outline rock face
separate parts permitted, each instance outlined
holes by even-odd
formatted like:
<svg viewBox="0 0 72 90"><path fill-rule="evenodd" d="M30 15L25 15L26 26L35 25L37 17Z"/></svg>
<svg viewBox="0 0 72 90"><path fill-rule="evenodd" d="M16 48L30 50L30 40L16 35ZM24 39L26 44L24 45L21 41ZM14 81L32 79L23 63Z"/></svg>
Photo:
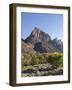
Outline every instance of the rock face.
<svg viewBox="0 0 72 90"><path fill-rule="evenodd" d="M62 41L57 39L56 37L53 41L52 41L54 46L58 48L62 53L63 51L63 42Z"/></svg>
<svg viewBox="0 0 72 90"><path fill-rule="evenodd" d="M22 40L22 46L21 51L24 52L29 52L29 51L34 53L35 52L33 48L35 48L33 47L35 46L30 43L25 43L23 39Z"/></svg>
<svg viewBox="0 0 72 90"><path fill-rule="evenodd" d="M47 42L51 40L51 37L46 33L39 29L35 27L30 35L25 41L25 42L29 42L33 44L40 42Z"/></svg>
<svg viewBox="0 0 72 90"><path fill-rule="evenodd" d="M56 38L52 40L50 35L44 32L43 31L43 30L38 29L40 28L35 27L31 33L30 36L28 36L24 41L22 38L22 52L29 52L27 51L39 52L43 53L44 52L63 52L63 42L60 40L59 40Z"/></svg>

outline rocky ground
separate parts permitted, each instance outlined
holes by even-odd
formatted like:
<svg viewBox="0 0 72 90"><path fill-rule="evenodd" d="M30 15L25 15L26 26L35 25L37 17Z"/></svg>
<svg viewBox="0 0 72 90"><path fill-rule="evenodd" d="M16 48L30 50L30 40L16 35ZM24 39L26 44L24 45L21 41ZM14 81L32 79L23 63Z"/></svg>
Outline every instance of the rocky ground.
<svg viewBox="0 0 72 90"><path fill-rule="evenodd" d="M57 75L62 75L63 73L63 68L61 66L57 67L57 68L52 66L52 65L48 63L46 64L42 64L36 65L24 66L24 68L23 68L21 76L23 77L27 77L28 75L28 77L35 76L44 76Z"/></svg>

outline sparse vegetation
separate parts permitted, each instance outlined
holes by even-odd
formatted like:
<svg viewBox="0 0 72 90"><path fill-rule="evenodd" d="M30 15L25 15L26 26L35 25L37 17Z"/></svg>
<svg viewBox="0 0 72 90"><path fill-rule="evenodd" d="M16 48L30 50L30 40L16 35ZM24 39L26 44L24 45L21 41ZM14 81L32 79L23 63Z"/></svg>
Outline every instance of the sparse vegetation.
<svg viewBox="0 0 72 90"><path fill-rule="evenodd" d="M63 54L61 53L24 53L22 56L22 65L26 66L29 65L42 64L46 63L55 64L55 63L58 64L59 63L60 65L63 61Z"/></svg>
<svg viewBox="0 0 72 90"><path fill-rule="evenodd" d="M63 63L63 54L61 53L24 53L22 56L22 72L23 74L26 73L25 75L28 76L37 76L50 75L57 73L53 71L56 69L58 69L56 71L59 69L57 68L61 68L62 71ZM53 72L55 73L52 73ZM29 75L26 75L27 74Z"/></svg>

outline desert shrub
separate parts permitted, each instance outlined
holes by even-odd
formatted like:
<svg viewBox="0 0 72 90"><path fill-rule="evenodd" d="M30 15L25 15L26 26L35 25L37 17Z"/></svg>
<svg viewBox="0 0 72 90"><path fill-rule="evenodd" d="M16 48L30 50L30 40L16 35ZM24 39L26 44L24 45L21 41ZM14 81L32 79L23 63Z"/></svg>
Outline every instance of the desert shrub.
<svg viewBox="0 0 72 90"><path fill-rule="evenodd" d="M43 57L42 53L37 53L37 55L36 55L38 60L40 61L37 63L41 64L44 63L44 55Z"/></svg>
<svg viewBox="0 0 72 90"><path fill-rule="evenodd" d="M31 58L29 54L25 53L23 56L22 61L23 65L30 65L31 63Z"/></svg>
<svg viewBox="0 0 72 90"><path fill-rule="evenodd" d="M39 64L39 60L36 54L34 54L31 59L31 65Z"/></svg>
<svg viewBox="0 0 72 90"><path fill-rule="evenodd" d="M22 64L23 66L30 65L40 64L49 63L53 65L57 66L61 64L63 67L63 54L59 53L24 53L22 56Z"/></svg>
<svg viewBox="0 0 72 90"><path fill-rule="evenodd" d="M45 63L44 56L42 55L43 54L37 53L33 55L31 61L31 63L32 65Z"/></svg>
<svg viewBox="0 0 72 90"><path fill-rule="evenodd" d="M48 55L47 61L53 65L53 66L57 67L61 64L63 64L63 55L58 53L59 54L52 54Z"/></svg>

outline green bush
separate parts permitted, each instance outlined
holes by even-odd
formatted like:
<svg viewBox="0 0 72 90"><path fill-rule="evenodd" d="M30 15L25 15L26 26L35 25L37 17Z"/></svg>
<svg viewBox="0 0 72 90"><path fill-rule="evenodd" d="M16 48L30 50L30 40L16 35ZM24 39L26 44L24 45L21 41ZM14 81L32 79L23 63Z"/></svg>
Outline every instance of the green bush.
<svg viewBox="0 0 72 90"><path fill-rule="evenodd" d="M22 61L22 65L30 65L31 63L31 58L29 54L25 53L23 56Z"/></svg>
<svg viewBox="0 0 72 90"><path fill-rule="evenodd" d="M57 66L61 64L62 66L63 64L63 54L61 53L25 53L22 55L22 59L21 63L22 61L22 66L33 65L40 64L49 63L53 65L56 65Z"/></svg>
<svg viewBox="0 0 72 90"><path fill-rule="evenodd" d="M52 54L48 55L47 61L51 64L56 67L60 66L61 63L63 66L63 55L58 53L59 54Z"/></svg>
<svg viewBox="0 0 72 90"><path fill-rule="evenodd" d="M37 56L37 55L34 54L31 59L31 65L39 64L39 60Z"/></svg>

